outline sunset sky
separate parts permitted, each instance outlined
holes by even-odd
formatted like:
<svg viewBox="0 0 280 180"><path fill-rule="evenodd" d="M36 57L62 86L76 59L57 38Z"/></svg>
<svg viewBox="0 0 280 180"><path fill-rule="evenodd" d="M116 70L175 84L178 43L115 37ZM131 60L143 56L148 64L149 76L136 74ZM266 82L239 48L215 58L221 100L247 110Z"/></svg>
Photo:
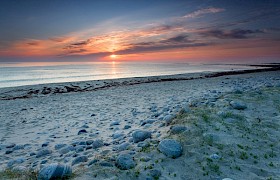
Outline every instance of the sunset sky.
<svg viewBox="0 0 280 180"><path fill-rule="evenodd" d="M247 62L252 61L280 62L280 1L274 0L239 0L210 0L206 1L190 0L143 0L139 1L125 0L93 0L89 1L85 0L53 0L49 1L29 0L0 0L0 62L25 61L101 61L109 60L142 61L203 61L211 62L220 61L226 62L237 61Z"/></svg>

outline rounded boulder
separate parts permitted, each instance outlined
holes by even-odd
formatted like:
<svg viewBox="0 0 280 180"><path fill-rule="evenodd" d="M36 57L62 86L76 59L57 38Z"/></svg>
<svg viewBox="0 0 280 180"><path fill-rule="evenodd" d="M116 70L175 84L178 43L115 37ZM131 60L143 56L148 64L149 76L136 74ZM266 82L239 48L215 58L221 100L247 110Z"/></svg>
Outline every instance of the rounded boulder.
<svg viewBox="0 0 280 180"><path fill-rule="evenodd" d="M180 156L181 156L182 152L182 148L183 149L180 143L175 140L171 139L165 139L163 140L159 143L158 149L161 151L159 152L161 152L167 156L167 157L176 158Z"/></svg>

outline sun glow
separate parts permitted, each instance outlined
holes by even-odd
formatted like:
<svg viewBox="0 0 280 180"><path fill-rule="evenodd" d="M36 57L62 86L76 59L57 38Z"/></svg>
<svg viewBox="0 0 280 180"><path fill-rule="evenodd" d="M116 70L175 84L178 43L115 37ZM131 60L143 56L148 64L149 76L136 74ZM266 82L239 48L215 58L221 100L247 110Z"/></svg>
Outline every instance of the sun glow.
<svg viewBox="0 0 280 180"><path fill-rule="evenodd" d="M111 57L110 58L114 59L117 58L117 55L113 54L109 56Z"/></svg>

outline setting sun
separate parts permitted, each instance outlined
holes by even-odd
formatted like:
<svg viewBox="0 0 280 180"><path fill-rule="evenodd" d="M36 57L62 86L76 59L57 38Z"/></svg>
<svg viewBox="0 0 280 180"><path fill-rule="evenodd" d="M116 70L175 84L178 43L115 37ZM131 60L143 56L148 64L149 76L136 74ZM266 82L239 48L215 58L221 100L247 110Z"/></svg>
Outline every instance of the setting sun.
<svg viewBox="0 0 280 180"><path fill-rule="evenodd" d="M114 59L115 57L116 59L117 55L113 54L109 56Z"/></svg>

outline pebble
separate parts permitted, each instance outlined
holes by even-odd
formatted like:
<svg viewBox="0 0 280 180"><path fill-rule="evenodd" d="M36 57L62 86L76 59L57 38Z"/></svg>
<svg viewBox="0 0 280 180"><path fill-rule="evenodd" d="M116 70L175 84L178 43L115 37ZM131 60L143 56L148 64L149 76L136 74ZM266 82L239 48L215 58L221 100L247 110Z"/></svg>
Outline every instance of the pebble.
<svg viewBox="0 0 280 180"><path fill-rule="evenodd" d="M78 135L80 135L88 132L84 129L80 130L79 129Z"/></svg>
<svg viewBox="0 0 280 180"><path fill-rule="evenodd" d="M41 157L52 153L52 151L48 149L43 149L39 151L38 151L36 155L36 158L40 158Z"/></svg>
<svg viewBox="0 0 280 180"><path fill-rule="evenodd" d="M71 151L75 150L75 148L74 147L69 145L70 146L67 146L63 148L62 147L59 151L60 154L66 154Z"/></svg>
<svg viewBox="0 0 280 180"><path fill-rule="evenodd" d="M101 166L108 167L113 167L114 165L110 162L106 161L102 161L98 164Z"/></svg>
<svg viewBox="0 0 280 180"><path fill-rule="evenodd" d="M113 139L117 139L123 137L125 135L122 133L115 133L112 135Z"/></svg>
<svg viewBox="0 0 280 180"><path fill-rule="evenodd" d="M175 116L168 114L170 115L166 115L163 119L168 126L172 121L174 117Z"/></svg>
<svg viewBox="0 0 280 180"><path fill-rule="evenodd" d="M147 162L151 160L151 157L147 156L144 156L143 158L142 156L140 160L144 162Z"/></svg>
<svg viewBox="0 0 280 180"><path fill-rule="evenodd" d="M10 168L15 164L20 164L24 162L26 160L23 158L18 158L14 160L11 160L7 163L7 167Z"/></svg>
<svg viewBox="0 0 280 180"><path fill-rule="evenodd" d="M209 156L211 157L209 158L214 159L220 159L220 156L217 154L213 154Z"/></svg>
<svg viewBox="0 0 280 180"><path fill-rule="evenodd" d="M137 145L137 147L141 147L144 148L149 146L149 143L145 142L139 142Z"/></svg>
<svg viewBox="0 0 280 180"><path fill-rule="evenodd" d="M175 126L171 126L170 129L171 134L178 134L183 132L187 130L188 129L184 126L180 125L173 125Z"/></svg>
<svg viewBox="0 0 280 180"><path fill-rule="evenodd" d="M135 163L131 155L129 154L120 154L117 158L116 162L116 166L120 169L123 170L127 170L132 168L135 167L136 164Z"/></svg>
<svg viewBox="0 0 280 180"><path fill-rule="evenodd" d="M61 148L66 146L66 144L56 144L55 146L55 150L57 150L61 149Z"/></svg>
<svg viewBox="0 0 280 180"><path fill-rule="evenodd" d="M24 149L24 145L17 145L13 147L13 151L17 150Z"/></svg>
<svg viewBox="0 0 280 180"><path fill-rule="evenodd" d="M99 148L103 146L104 144L102 140L95 140L94 142L93 140L92 147L94 149Z"/></svg>
<svg viewBox="0 0 280 180"><path fill-rule="evenodd" d="M125 124L124 129L130 129L132 127L130 125L126 125Z"/></svg>
<svg viewBox="0 0 280 180"><path fill-rule="evenodd" d="M245 110L247 107L245 103L238 101L230 101L230 105L235 109L240 110Z"/></svg>
<svg viewBox="0 0 280 180"><path fill-rule="evenodd" d="M148 138L151 138L151 132L147 131L139 130L137 130L133 132L132 135L134 143L139 143L137 142L143 141Z"/></svg>
<svg viewBox="0 0 280 180"><path fill-rule="evenodd" d="M114 121L110 123L110 126L120 125L120 122L118 121Z"/></svg>
<svg viewBox="0 0 280 180"><path fill-rule="evenodd" d="M88 166L90 166L98 162L98 160L96 159L91 160L88 164Z"/></svg>
<svg viewBox="0 0 280 180"><path fill-rule="evenodd" d="M176 158L180 156L181 156L182 152L182 147L180 143L175 140L171 139L166 139L162 140L159 144L158 149L164 154L168 157Z"/></svg>
<svg viewBox="0 0 280 180"><path fill-rule="evenodd" d="M13 143L11 144L6 145L6 148L12 148L16 146L17 145Z"/></svg>
<svg viewBox="0 0 280 180"><path fill-rule="evenodd" d="M90 145L95 141L91 140L87 140L86 143L86 145Z"/></svg>
<svg viewBox="0 0 280 180"><path fill-rule="evenodd" d="M151 171L149 172L151 176L155 178L159 178L161 175L161 171L157 169L151 169L153 170L149 170Z"/></svg>
<svg viewBox="0 0 280 180"><path fill-rule="evenodd" d="M49 145L49 142L46 142L42 144L42 147L45 147Z"/></svg>
<svg viewBox="0 0 280 180"><path fill-rule="evenodd" d="M72 173L72 168L70 166L62 164L54 163L55 164L50 164L43 167L39 172L38 176L38 180L42 180L59 179L63 179L71 175Z"/></svg>
<svg viewBox="0 0 280 180"><path fill-rule="evenodd" d="M118 151L122 151L127 150L130 145L129 143L125 142L126 143L122 143L122 144L118 146Z"/></svg>
<svg viewBox="0 0 280 180"><path fill-rule="evenodd" d="M79 146L75 147L75 151L78 152L76 153L84 151L84 147L82 146Z"/></svg>
<svg viewBox="0 0 280 180"><path fill-rule="evenodd" d="M76 157L72 162L72 166L83 162L87 162L88 160L87 156L78 156L80 157Z"/></svg>
<svg viewBox="0 0 280 180"><path fill-rule="evenodd" d="M11 150L8 150L4 153L6 154L10 154L14 151Z"/></svg>
<svg viewBox="0 0 280 180"><path fill-rule="evenodd" d="M153 119L146 119L148 120L144 120L141 124L141 126L143 126L147 124L152 124L157 120Z"/></svg>

